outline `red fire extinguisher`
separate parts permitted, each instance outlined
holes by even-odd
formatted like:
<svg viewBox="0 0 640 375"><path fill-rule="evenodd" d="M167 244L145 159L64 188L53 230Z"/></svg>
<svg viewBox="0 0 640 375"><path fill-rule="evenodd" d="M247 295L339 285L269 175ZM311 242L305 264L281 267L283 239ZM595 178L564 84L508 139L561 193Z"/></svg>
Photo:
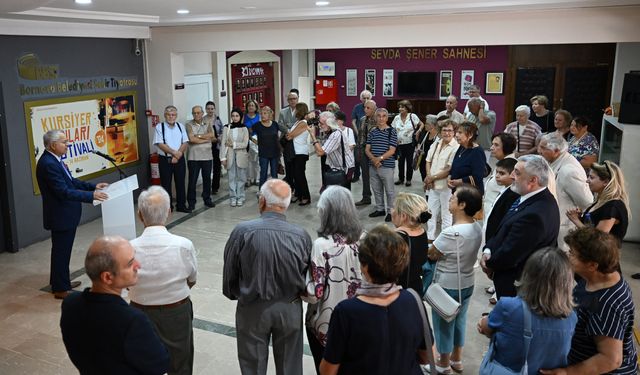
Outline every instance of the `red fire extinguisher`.
<svg viewBox="0 0 640 375"><path fill-rule="evenodd" d="M159 157L157 153L154 153L150 155L150 163L151 179L150 181L152 185L161 185L160 175L159 168Z"/></svg>

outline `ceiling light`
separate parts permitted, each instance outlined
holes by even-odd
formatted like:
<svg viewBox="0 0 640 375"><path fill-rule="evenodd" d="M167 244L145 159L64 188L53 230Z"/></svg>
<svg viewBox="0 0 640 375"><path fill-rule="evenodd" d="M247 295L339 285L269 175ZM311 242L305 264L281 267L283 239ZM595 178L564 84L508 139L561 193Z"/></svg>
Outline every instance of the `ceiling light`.
<svg viewBox="0 0 640 375"><path fill-rule="evenodd" d="M77 4L83 4L81 5L90 4L92 3L92 0L75 0L76 5Z"/></svg>
<svg viewBox="0 0 640 375"><path fill-rule="evenodd" d="M176 11L178 12L176 13L181 14L188 14L190 13L188 9L180 9Z"/></svg>
<svg viewBox="0 0 640 375"><path fill-rule="evenodd" d="M315 4L317 6L326 6L330 4L330 2L328 1L316 1Z"/></svg>
<svg viewBox="0 0 640 375"><path fill-rule="evenodd" d="M246 10L253 10L257 8L254 6L244 6L242 7L241 8L241 9Z"/></svg>

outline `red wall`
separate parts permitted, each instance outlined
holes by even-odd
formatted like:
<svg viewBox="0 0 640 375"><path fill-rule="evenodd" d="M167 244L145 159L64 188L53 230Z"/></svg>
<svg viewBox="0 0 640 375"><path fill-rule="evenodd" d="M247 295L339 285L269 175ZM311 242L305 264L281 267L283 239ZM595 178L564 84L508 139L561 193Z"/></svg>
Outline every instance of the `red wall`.
<svg viewBox="0 0 640 375"><path fill-rule="evenodd" d="M376 69L376 92L374 98L379 107L385 107L387 99L402 99L397 96L397 71L429 71L438 72L438 78L440 70L453 70L452 90L454 95L460 98L461 70L475 70L475 76L474 83L481 87L481 93L497 116L496 131L504 128L504 115L505 99L504 95L485 95L485 82L486 72L505 72L505 80L508 66L508 46L476 46L474 47L428 47L406 48L322 49L315 50L316 61L325 62L336 62L336 78L339 86L338 95L338 104L349 117L354 106L359 102L359 96L346 96L346 69L357 69L357 95L364 89L364 69ZM383 88L383 69L394 69L394 96L389 98L382 96ZM461 113L464 108L466 100L458 100L458 109ZM419 98L423 99L438 99L436 98ZM439 78L435 84L439 85Z"/></svg>

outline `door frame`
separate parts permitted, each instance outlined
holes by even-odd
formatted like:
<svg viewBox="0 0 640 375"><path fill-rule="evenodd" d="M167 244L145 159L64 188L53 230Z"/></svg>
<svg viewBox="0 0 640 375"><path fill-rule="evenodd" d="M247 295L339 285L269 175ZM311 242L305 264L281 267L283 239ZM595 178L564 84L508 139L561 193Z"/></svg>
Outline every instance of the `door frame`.
<svg viewBox="0 0 640 375"><path fill-rule="evenodd" d="M17 252L18 248L16 240L17 236L15 214L15 208L13 200L13 188L9 181L8 176L10 176L10 168L8 151L8 138L5 111L2 82L0 82L0 187L3 187L7 193L5 194L0 194L1 220L2 229L4 235L0 244L0 252L5 250L11 252Z"/></svg>

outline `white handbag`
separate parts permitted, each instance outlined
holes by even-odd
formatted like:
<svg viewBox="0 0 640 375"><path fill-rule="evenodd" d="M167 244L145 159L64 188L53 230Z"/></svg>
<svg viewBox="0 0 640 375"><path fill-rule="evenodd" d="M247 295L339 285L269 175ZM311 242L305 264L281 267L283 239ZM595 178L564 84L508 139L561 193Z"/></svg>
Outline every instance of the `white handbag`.
<svg viewBox="0 0 640 375"><path fill-rule="evenodd" d="M458 241L459 233L455 232L456 240L457 273L458 279L458 293L459 301L457 301L452 297L436 282L437 278L435 274L437 271L437 264L436 267L436 271L434 271L434 282L428 287L424 297L425 300L440 317L446 321L449 322L453 321L459 312L461 307L462 298L461 297L461 283L460 260Z"/></svg>

